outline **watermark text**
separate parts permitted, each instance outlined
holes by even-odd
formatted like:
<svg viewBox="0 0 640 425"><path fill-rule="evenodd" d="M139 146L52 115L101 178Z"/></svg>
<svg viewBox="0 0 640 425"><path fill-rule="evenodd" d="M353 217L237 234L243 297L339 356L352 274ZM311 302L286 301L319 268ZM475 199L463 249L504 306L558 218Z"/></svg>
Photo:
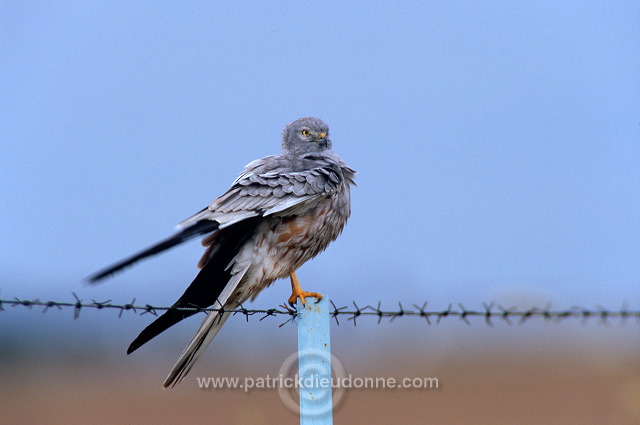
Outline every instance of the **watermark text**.
<svg viewBox="0 0 640 425"><path fill-rule="evenodd" d="M222 389L241 390L248 393L253 390L270 389L330 388L335 389L435 389L439 388L438 378L432 377L405 377L401 378L389 377L361 377L349 375L326 378L318 378L314 376L301 377L296 374L292 377L281 374L276 376L267 375L262 377L196 377L198 387L202 389Z"/></svg>

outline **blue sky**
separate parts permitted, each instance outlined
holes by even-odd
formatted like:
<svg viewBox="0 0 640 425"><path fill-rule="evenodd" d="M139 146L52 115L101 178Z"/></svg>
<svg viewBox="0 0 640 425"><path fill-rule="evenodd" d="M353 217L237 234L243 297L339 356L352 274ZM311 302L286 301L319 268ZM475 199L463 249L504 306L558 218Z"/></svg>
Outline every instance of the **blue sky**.
<svg viewBox="0 0 640 425"><path fill-rule="evenodd" d="M194 242L139 265L96 288L82 285L82 277L173 232L173 226L222 194L248 161L280 151L280 132L285 124L303 115L319 116L330 124L335 151L359 173L353 196L353 215L340 239L298 273L304 288L329 294L339 303L419 303L428 300L436 307L459 301L478 307L481 301L617 307L626 301L637 308L640 277L640 6L634 2L498 2L279 2L8 2L0 5L0 121L2 198L0 232L0 296L69 300L72 290L84 298L171 305L195 275L201 248ZM283 302L289 294L288 282L279 281L253 304L269 308Z"/></svg>

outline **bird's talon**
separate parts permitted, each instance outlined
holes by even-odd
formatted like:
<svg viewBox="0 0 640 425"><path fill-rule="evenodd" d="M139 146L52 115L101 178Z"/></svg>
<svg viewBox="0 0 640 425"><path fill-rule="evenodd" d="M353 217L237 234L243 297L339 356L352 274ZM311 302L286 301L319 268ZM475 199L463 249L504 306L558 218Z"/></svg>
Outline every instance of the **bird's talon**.
<svg viewBox="0 0 640 425"><path fill-rule="evenodd" d="M293 294L288 298L288 302L293 308L296 304L299 297L302 303L304 307L305 305L306 307L306 297L314 297L318 300L315 302L317 302L321 301L322 295L314 292L300 291L298 292L296 291L291 293Z"/></svg>

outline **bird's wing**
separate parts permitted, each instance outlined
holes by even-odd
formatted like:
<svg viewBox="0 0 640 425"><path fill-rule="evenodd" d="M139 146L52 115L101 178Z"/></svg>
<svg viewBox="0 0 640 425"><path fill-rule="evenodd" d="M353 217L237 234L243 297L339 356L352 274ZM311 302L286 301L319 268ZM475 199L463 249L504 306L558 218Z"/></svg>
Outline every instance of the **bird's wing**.
<svg viewBox="0 0 640 425"><path fill-rule="evenodd" d="M285 160L283 156L274 156L251 162L227 192L212 202L210 206L202 210L178 225L179 231L174 235L136 254L118 262L88 277L88 283L95 283L143 259L157 254L193 238L227 227L252 217L286 213L291 214L305 210L318 199L335 190L342 179L340 169L323 163L313 169L297 171L292 170L290 162Z"/></svg>
<svg viewBox="0 0 640 425"><path fill-rule="evenodd" d="M86 278L89 283L95 283L145 258L155 255L193 238L226 228L240 222L256 216L279 215L289 215L304 212L318 200L335 191L344 179L341 166L321 156L309 156L293 160L285 155L277 155L263 158L250 163L235 181L230 189L212 202L210 206L202 210L180 223L176 234L138 253L124 259Z"/></svg>
<svg viewBox="0 0 640 425"><path fill-rule="evenodd" d="M179 224L179 228L186 228L203 220L213 220L219 223L220 230L252 216L283 215L295 214L305 211L318 200L335 191L344 180L342 169L336 164L321 156L309 156L294 160L283 155L264 158L250 163L228 191L216 199L206 208Z"/></svg>

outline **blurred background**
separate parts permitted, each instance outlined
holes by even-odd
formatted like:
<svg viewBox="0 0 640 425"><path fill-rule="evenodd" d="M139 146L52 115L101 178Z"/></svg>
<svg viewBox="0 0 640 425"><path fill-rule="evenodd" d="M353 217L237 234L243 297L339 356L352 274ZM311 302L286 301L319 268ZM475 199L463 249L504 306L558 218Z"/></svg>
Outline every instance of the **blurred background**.
<svg viewBox="0 0 640 425"><path fill-rule="evenodd" d="M337 305L422 305L437 310L459 302L472 309L492 300L505 306L640 308L640 167L640 5L636 2L468 2L140 2L38 2L6 1L0 2L0 195L0 298L74 301L72 292L85 301L171 305L193 279L202 249L196 241L135 266L97 287L83 285L83 277L172 233L174 226L225 191L247 162L279 151L283 125L306 114L323 118L330 126L335 151L359 173L352 195L353 215L341 238L297 273L304 288L329 295ZM333 352L353 376L438 377L439 390L351 390L336 411L335 423L476 423L637 424L640 420L640 327L636 321L531 321L522 325L446 320L437 325L406 317L380 323L367 319L332 327ZM129 343L153 317L85 309L75 321L71 310L6 308L0 315L0 408L7 423L298 423L298 417L283 406L276 391L199 390L197 376L273 376L296 347L295 328L276 319L231 319L179 388L161 391L160 384L202 319L186 320L129 357L124 354ZM289 294L289 284L281 280L246 307L271 308L283 303Z"/></svg>

